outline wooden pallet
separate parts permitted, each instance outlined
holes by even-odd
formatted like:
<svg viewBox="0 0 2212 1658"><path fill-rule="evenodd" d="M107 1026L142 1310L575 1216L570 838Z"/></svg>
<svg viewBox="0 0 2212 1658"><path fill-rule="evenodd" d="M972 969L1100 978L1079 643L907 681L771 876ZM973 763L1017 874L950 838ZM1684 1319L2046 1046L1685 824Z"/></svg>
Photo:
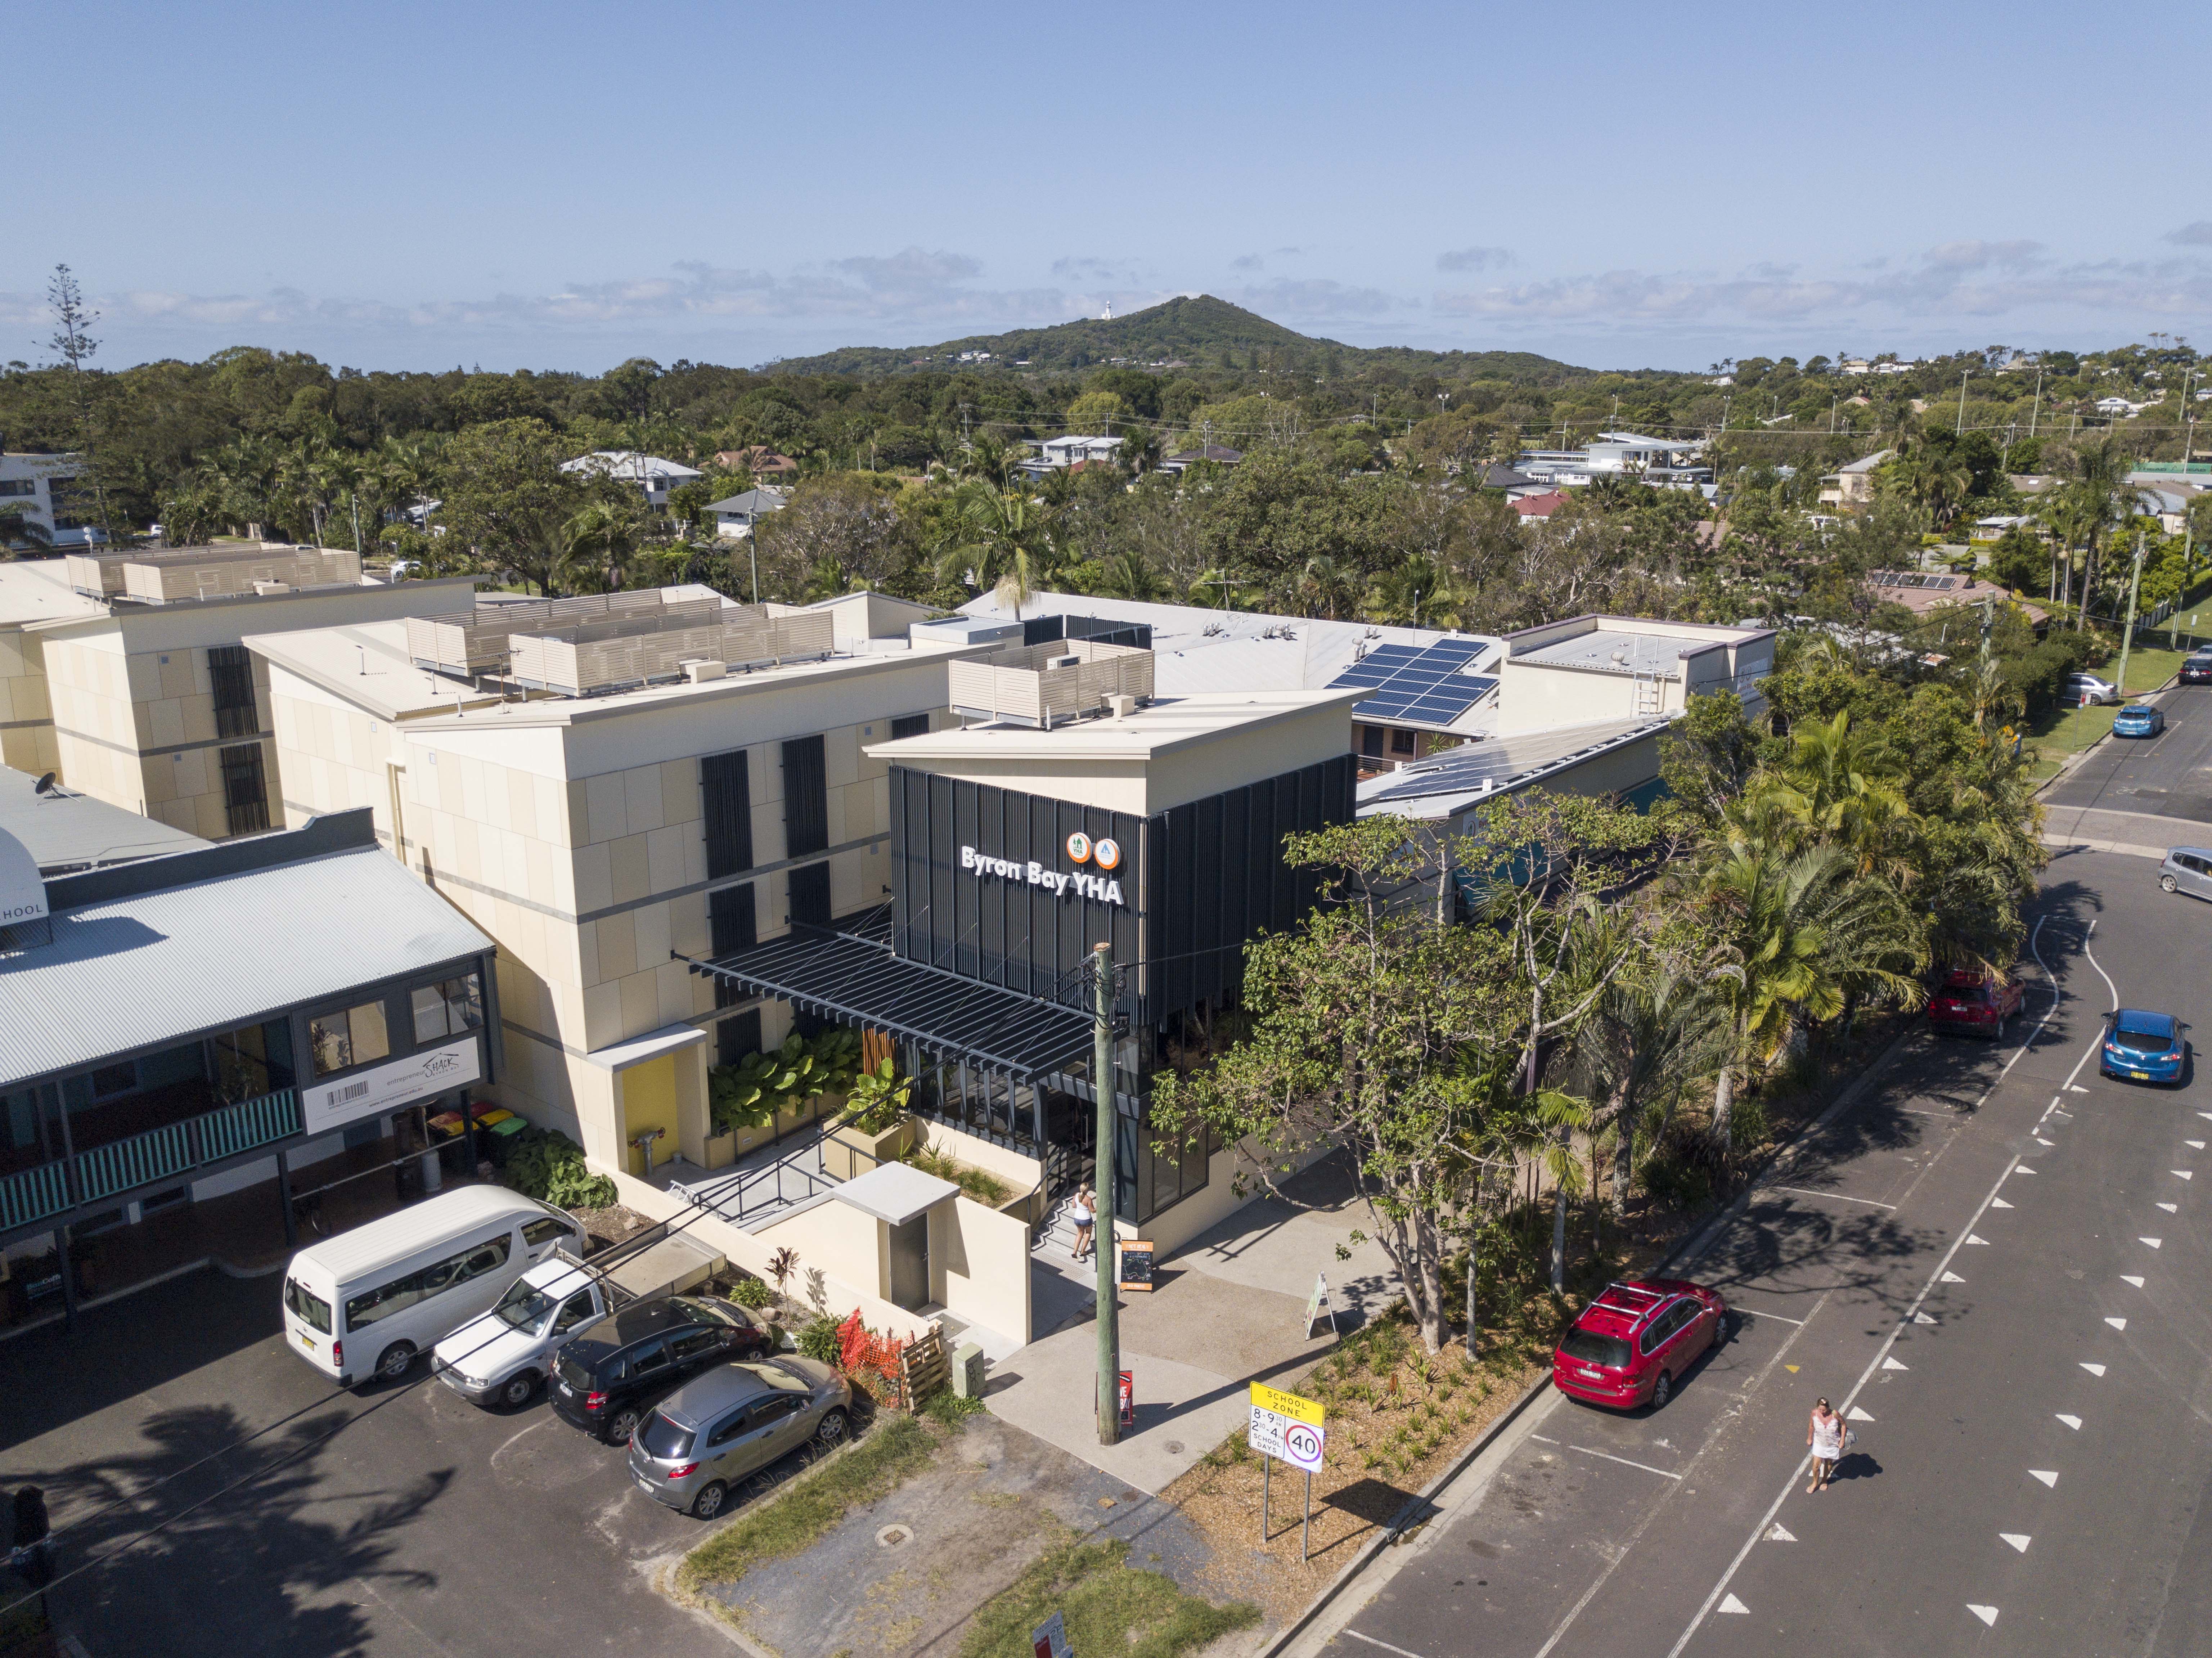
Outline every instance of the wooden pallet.
<svg viewBox="0 0 2212 1658"><path fill-rule="evenodd" d="M900 1354L900 1389L902 1407L912 1412L950 1382L949 1363L940 1332L933 1327L926 1334L908 1343Z"/></svg>

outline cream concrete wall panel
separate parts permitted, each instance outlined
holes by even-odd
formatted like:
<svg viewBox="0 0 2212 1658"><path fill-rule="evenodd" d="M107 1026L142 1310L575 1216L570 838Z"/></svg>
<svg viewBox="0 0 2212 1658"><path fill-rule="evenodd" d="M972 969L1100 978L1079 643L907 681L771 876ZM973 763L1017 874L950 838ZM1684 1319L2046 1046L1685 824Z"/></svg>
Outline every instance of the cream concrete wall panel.
<svg viewBox="0 0 2212 1658"><path fill-rule="evenodd" d="M145 705L146 747L173 747L188 740L182 703L173 699L164 699Z"/></svg>
<svg viewBox="0 0 2212 1658"><path fill-rule="evenodd" d="M639 967L658 972L669 964L672 937L671 906L666 903L645 905L627 914L630 926L634 959Z"/></svg>
<svg viewBox="0 0 2212 1658"><path fill-rule="evenodd" d="M661 824L671 828L702 820L704 813L699 781L697 760L688 759L667 761L659 768L661 799Z"/></svg>
<svg viewBox="0 0 2212 1658"><path fill-rule="evenodd" d="M602 981L624 978L638 970L639 958L634 916L637 912L621 912L586 926L596 938L599 977Z"/></svg>
<svg viewBox="0 0 2212 1658"><path fill-rule="evenodd" d="M1030 1284L1030 1229L1026 1224L961 1196L932 1208L928 1218L932 1297L951 1315L1027 1345L1031 1339Z"/></svg>
<svg viewBox="0 0 2212 1658"><path fill-rule="evenodd" d="M616 841L627 834L627 793L622 773L609 773L584 780L585 814L590 827L589 839L594 842Z"/></svg>
<svg viewBox="0 0 2212 1658"><path fill-rule="evenodd" d="M663 907L666 912L670 946L687 955L702 956L711 949L709 897L704 893L694 893L673 900Z"/></svg>
<svg viewBox="0 0 2212 1658"><path fill-rule="evenodd" d="M659 1027L659 996L652 973L633 973L620 981L620 1023L613 1029L588 1029L586 1046L587 1052L632 1036L645 1035Z"/></svg>
<svg viewBox="0 0 2212 1658"><path fill-rule="evenodd" d="M621 774L625 796L624 813L626 831L632 835L644 834L664 826L662 769L659 763Z"/></svg>
<svg viewBox="0 0 2212 1658"><path fill-rule="evenodd" d="M648 892L665 892L687 884L686 843L700 841L702 835L695 823L655 829L644 836Z"/></svg>
<svg viewBox="0 0 2212 1658"><path fill-rule="evenodd" d="M848 725L824 732L824 768L827 788L835 792L857 780L859 776L859 727Z"/></svg>
<svg viewBox="0 0 2212 1658"><path fill-rule="evenodd" d="M1253 726L1235 727L1153 756L1149 768L1144 816L1302 768L1352 751L1350 708L1340 701Z"/></svg>
<svg viewBox="0 0 2212 1658"><path fill-rule="evenodd" d="M846 915L886 901L882 890L889 866L880 847L870 847L860 853L849 853L830 859L830 907L834 915Z"/></svg>
<svg viewBox="0 0 2212 1658"><path fill-rule="evenodd" d="M574 890L572 914L589 914L610 907L614 902L613 849L605 843L580 847L569 855L573 859Z"/></svg>
<svg viewBox="0 0 2212 1658"><path fill-rule="evenodd" d="M657 994L656 1028L685 1021L699 1011L694 987L698 981L684 964L664 959L652 969Z"/></svg>
<svg viewBox="0 0 2212 1658"><path fill-rule="evenodd" d="M647 896L653 892L647 835L629 835L611 842L609 848L612 902L626 904Z"/></svg>

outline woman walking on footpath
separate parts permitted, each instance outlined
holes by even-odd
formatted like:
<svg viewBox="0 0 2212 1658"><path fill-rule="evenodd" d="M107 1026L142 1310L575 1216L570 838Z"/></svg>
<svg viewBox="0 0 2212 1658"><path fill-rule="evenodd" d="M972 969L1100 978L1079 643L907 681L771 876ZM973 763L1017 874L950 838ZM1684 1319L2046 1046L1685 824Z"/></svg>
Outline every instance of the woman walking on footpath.
<svg viewBox="0 0 2212 1658"><path fill-rule="evenodd" d="M1074 1259L1082 1260L1094 1254L1094 1230L1097 1205L1095 1194L1087 1185L1079 1189L1074 1202L1076 1232L1073 1250Z"/></svg>
<svg viewBox="0 0 2212 1658"><path fill-rule="evenodd" d="M1807 1488L1808 1494L1814 1493L1831 1482L1837 1462L1842 1454L1845 1430L1842 1418L1833 1412L1826 1398L1819 1399L1810 1416L1808 1442L1811 1447L1813 1459L1812 1479Z"/></svg>

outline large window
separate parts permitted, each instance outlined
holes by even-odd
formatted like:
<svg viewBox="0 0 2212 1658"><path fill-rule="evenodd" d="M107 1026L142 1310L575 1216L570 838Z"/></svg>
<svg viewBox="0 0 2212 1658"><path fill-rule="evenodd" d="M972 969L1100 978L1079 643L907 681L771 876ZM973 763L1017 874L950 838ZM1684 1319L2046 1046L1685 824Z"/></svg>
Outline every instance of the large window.
<svg viewBox="0 0 2212 1658"><path fill-rule="evenodd" d="M322 1077L387 1057L391 1051L385 1005L379 999L315 1015L308 1021L313 1076Z"/></svg>
<svg viewBox="0 0 2212 1658"><path fill-rule="evenodd" d="M208 653L217 735L227 738L252 735L260 730L250 652L243 646L210 647Z"/></svg>
<svg viewBox="0 0 2212 1658"><path fill-rule="evenodd" d="M219 750L228 833L234 835L260 832L269 828L262 746L258 742Z"/></svg>
<svg viewBox="0 0 2212 1658"><path fill-rule="evenodd" d="M703 757L700 765L707 847L708 877L711 880L749 870L754 865L747 754L741 750Z"/></svg>
<svg viewBox="0 0 2212 1658"><path fill-rule="evenodd" d="M478 975L472 972L431 986L415 988L410 994L415 1043L419 1047L480 1028L483 1023L483 998Z"/></svg>
<svg viewBox="0 0 2212 1658"><path fill-rule="evenodd" d="M429 1299L469 1280L498 1270L507 1260L512 1248L512 1236L504 1235L462 1251L429 1266L394 1278L364 1294L348 1298L344 1310L348 1332L362 1328Z"/></svg>

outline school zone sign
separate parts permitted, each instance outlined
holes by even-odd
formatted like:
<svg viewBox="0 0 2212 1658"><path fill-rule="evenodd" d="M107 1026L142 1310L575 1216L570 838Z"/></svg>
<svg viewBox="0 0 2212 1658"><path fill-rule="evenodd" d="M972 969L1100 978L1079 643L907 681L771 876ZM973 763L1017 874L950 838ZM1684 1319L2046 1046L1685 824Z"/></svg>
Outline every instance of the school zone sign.
<svg viewBox="0 0 2212 1658"><path fill-rule="evenodd" d="M1079 865L1090 865L1093 868L1066 871L1048 868L1036 861L1010 860L981 853L974 846L963 845L960 850L960 868L980 879L990 878L1014 881L1049 890L1056 896L1074 896L1127 908L1121 887L1116 874L1122 853L1116 842L1109 839L1092 840L1079 831L1069 836L1065 848L1070 859Z"/></svg>

